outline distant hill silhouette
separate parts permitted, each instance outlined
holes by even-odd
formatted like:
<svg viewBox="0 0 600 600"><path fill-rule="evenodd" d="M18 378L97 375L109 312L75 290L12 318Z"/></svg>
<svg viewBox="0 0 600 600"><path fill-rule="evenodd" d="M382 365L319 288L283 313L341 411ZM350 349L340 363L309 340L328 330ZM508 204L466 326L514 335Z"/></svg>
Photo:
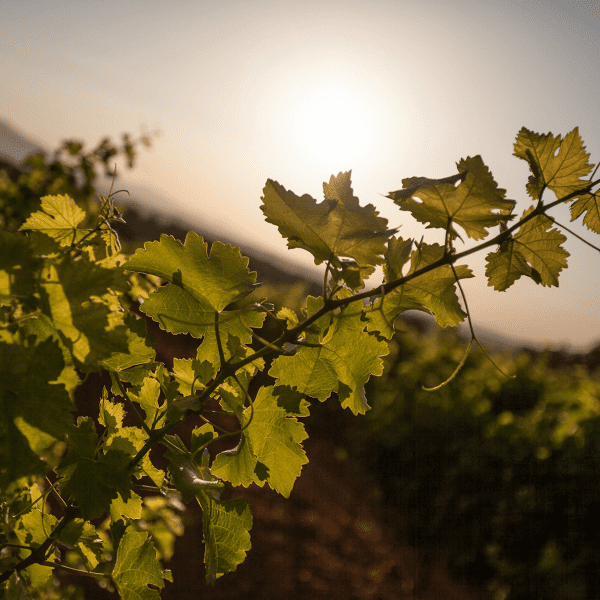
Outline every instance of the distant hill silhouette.
<svg viewBox="0 0 600 600"><path fill-rule="evenodd" d="M32 154L40 152L46 153L46 150L39 145L29 140L14 128L0 119L0 164L6 164L15 166L21 163L23 159Z"/></svg>

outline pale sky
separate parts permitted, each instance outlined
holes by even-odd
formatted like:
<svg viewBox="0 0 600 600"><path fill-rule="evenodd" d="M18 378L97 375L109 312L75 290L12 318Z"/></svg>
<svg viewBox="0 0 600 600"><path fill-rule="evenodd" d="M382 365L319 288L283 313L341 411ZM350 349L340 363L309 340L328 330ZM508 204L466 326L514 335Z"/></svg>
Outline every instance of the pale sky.
<svg viewBox="0 0 600 600"><path fill-rule="evenodd" d="M259 249L296 269L322 273L305 250L288 251L275 226L265 222L260 208L263 185L269 177L295 192L323 200L322 183L338 172L352 169L353 189L363 205L372 203L401 235L441 243L444 232L424 228L382 195L402 187L401 179L413 176L444 177L456 173L456 161L479 153L508 197L517 200L518 215L531 204L524 187L529 173L526 163L512 156L514 139L522 125L539 133L566 134L578 125L593 164L600 162L600 1L571 2L513 1L353 1L177 1L3 0L0 6L0 119L51 150L67 137L85 140L89 149L107 134L116 139L125 131L138 135L142 126L163 131L150 152L142 150L135 170L124 173L118 187L152 190L145 202L202 230L203 225L244 248ZM523 278L502 294L486 286L484 252L468 261L476 276L463 282L475 326L530 344L564 346L583 350L600 340L600 254L572 237L567 242L569 268L561 272L559 289L539 286ZM600 237L570 220L567 208L551 214L598 246Z"/></svg>

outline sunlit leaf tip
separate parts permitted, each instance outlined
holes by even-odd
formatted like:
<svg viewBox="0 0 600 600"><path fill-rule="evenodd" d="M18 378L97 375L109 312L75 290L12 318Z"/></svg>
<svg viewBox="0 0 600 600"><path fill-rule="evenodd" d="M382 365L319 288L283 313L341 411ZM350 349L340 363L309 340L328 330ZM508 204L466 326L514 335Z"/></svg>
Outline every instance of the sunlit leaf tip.
<svg viewBox="0 0 600 600"><path fill-rule="evenodd" d="M350 179L350 172L342 173L331 177L329 182L323 184L325 198L320 204L307 194L300 197L269 178L264 188L261 208L268 222L276 225L283 237L288 239L288 248L302 248L312 253L317 264L336 258L352 258L361 266L368 269L382 263L387 240L396 230L387 230L387 219L380 217L372 203L361 208L358 198L353 195Z"/></svg>
<svg viewBox="0 0 600 600"><path fill-rule="evenodd" d="M549 188L559 198L581 189L585 188L587 181L580 179L589 174L593 167L588 161L590 155L586 151L577 126L562 139L560 135L555 136L550 132L546 134L540 134L523 127L518 134L515 142L513 155L524 160L529 164L532 174L526 186L529 195L534 199L539 199L544 189Z"/></svg>
<svg viewBox="0 0 600 600"><path fill-rule="evenodd" d="M413 217L430 228L439 228L447 230L453 238L459 237L453 224L459 224L469 237L476 240L484 239L488 234L487 228L500 225L511 219L511 212L514 207L515 201L505 199L506 190L499 188L489 169L482 160L480 155L463 159L457 163L459 174L439 179L431 179L423 177L413 177L402 180L403 188L387 195L403 210L409 211Z"/></svg>

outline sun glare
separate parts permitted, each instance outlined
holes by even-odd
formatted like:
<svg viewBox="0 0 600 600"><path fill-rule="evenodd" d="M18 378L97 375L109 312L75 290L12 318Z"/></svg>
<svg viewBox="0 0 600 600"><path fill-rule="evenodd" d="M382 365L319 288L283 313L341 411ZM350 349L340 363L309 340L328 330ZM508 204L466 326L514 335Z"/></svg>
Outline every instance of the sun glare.
<svg viewBox="0 0 600 600"><path fill-rule="evenodd" d="M357 161L367 156L373 149L374 131L374 109L353 91L339 86L328 86L314 90L299 101L295 111L295 129L294 134L299 145L299 151L309 159L313 159L325 167L341 170L346 170L354 167Z"/></svg>

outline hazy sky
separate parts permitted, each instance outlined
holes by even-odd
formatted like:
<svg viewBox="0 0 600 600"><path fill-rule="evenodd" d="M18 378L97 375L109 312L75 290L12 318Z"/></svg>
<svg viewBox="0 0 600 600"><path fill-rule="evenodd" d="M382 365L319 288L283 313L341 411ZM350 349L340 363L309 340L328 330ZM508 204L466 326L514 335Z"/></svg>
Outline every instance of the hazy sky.
<svg viewBox="0 0 600 600"><path fill-rule="evenodd" d="M258 206L267 177L300 195L308 193L321 202L322 184L333 174L352 169L353 187L362 204L373 203L402 236L441 242L444 233L425 229L381 195L402 187L401 179L412 176L442 177L454 174L459 159L480 154L509 198L517 199L519 215L530 203L524 187L529 173L526 163L512 156L515 135L523 125L539 133L566 134L578 125L592 163L600 162L600 0L575 2L509 1L363 1L176 1L3 0L0 6L0 118L52 150L66 137L84 139L90 148L106 135L139 134L141 126L162 129L152 151L140 153L138 166L121 180L132 192L144 185L163 196L157 206L201 229L204 224L243 247L257 247L300 268L321 272L303 250L289 251L274 226L266 223ZM581 348L600 340L600 254L575 239L568 239L569 268L560 274L560 288L545 288L523 279L503 294L486 286L484 254L468 262L477 276L464 283L475 325L530 343L551 343ZM600 237L575 223L573 229L598 245ZM568 225L567 209L552 213Z"/></svg>

